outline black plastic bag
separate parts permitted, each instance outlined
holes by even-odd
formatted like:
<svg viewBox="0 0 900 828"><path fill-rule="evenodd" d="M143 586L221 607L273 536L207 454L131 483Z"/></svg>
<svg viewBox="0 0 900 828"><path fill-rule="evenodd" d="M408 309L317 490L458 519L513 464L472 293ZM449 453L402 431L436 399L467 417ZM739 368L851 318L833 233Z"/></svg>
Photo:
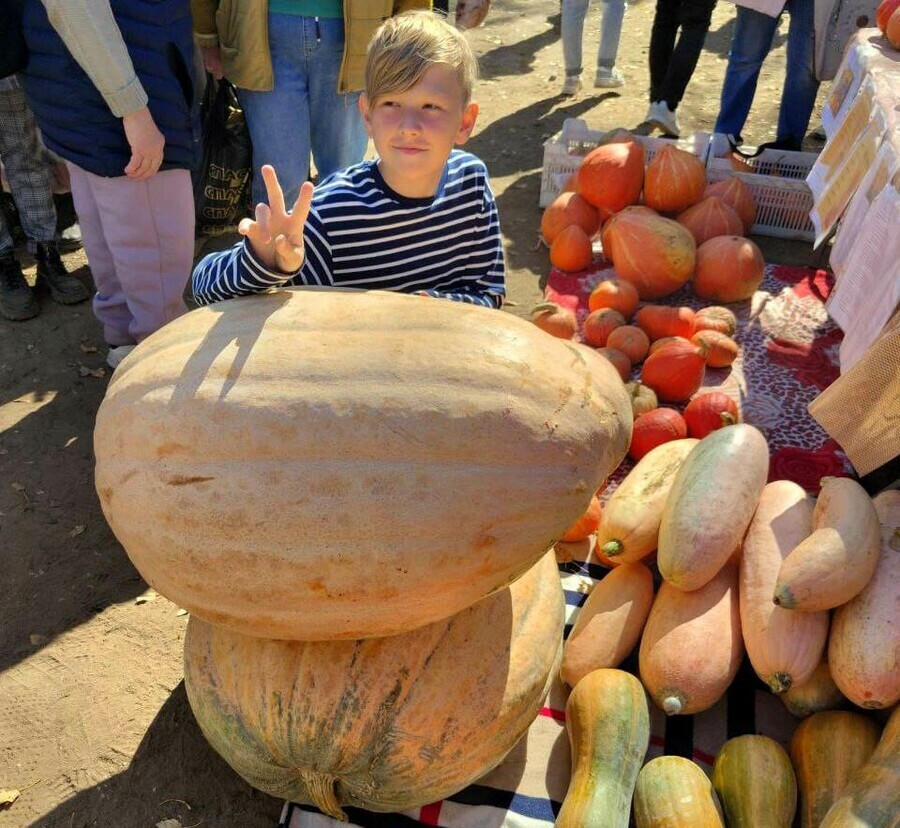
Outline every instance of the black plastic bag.
<svg viewBox="0 0 900 828"><path fill-rule="evenodd" d="M21 16L23 0L0 0L0 78L5 78L22 70L26 67L28 60L28 52L22 29L22 21Z"/></svg>
<svg viewBox="0 0 900 828"><path fill-rule="evenodd" d="M207 74L207 83L201 108L202 130L202 160L194 179L194 195L196 214L196 235L201 236L213 236L232 231L241 219L250 214L250 201L252 174L252 147L243 112L239 104L233 85L226 80L217 81Z"/></svg>

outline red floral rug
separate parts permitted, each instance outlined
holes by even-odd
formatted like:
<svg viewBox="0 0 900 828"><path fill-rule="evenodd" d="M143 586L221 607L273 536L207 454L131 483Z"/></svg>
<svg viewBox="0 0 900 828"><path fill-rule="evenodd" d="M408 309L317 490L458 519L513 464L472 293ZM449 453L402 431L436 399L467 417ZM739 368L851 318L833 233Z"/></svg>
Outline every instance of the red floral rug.
<svg viewBox="0 0 900 828"><path fill-rule="evenodd" d="M770 479L791 479L817 494L820 478L829 475L852 475L854 471L837 443L808 414L807 405L839 376L838 350L843 333L828 318L823 305L833 286L833 276L822 269L769 264L762 285L752 300L729 306L738 316L739 327L735 337L741 347L741 355L730 369L709 369L703 391L715 388L730 394L737 400L744 420L760 428L767 438L771 453ZM577 312L580 322L587 314L587 298L596 283L615 274L612 269L601 264L590 271L572 274L554 269L549 274L545 297ZM685 288L658 303L699 308L707 304ZM615 477L620 479L630 468L626 463Z"/></svg>

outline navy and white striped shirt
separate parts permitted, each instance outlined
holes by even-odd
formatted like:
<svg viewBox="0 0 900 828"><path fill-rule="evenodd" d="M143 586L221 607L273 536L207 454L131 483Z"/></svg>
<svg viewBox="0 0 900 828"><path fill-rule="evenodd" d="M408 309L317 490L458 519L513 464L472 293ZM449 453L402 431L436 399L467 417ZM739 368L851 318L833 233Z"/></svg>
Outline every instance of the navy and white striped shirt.
<svg viewBox="0 0 900 828"><path fill-rule="evenodd" d="M305 261L299 272L288 274L266 269L245 239L231 249L206 256L193 271L192 288L196 301L202 305L286 285L336 286L427 294L490 307L500 307L505 292L504 281L505 267L497 208L483 161L468 153L454 149L449 158L434 198L405 198L388 188L374 161L365 161L332 175L316 188L304 230Z"/></svg>

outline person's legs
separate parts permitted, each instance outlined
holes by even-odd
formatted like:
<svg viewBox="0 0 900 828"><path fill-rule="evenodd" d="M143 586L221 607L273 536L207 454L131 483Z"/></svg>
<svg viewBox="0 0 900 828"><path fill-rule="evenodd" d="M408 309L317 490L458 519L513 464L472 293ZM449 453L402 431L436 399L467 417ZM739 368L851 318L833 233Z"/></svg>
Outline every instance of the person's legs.
<svg viewBox="0 0 900 828"><path fill-rule="evenodd" d="M651 33L649 48L650 102L659 101L659 91L668 69L674 47L678 26L678 11L682 0L657 0Z"/></svg>
<svg viewBox="0 0 900 828"><path fill-rule="evenodd" d="M589 4L589 0L562 0L561 9L561 37L566 78L579 78L583 69L582 61L583 57L582 47L584 23Z"/></svg>
<svg viewBox="0 0 900 828"><path fill-rule="evenodd" d="M700 56L709 27L716 0L682 0L678 12L680 33L670 58L667 70L657 90L657 100L664 101L670 110L674 111L680 103Z"/></svg>
<svg viewBox="0 0 900 828"><path fill-rule="evenodd" d="M753 101L761 67L771 47L778 24L778 19L744 7L738 7L735 27L733 35L721 94L720 109L713 131L739 137Z"/></svg>
<svg viewBox="0 0 900 828"><path fill-rule="evenodd" d="M293 203L303 182L308 179L310 166L310 106L304 57L305 40L315 36L313 19L289 15L269 14L269 42L275 79L273 91L260 92L237 88L237 92L246 120L253 148L253 170L252 197L254 204L268 201L260 170L262 164L272 164L285 191L286 204Z"/></svg>
<svg viewBox="0 0 900 828"><path fill-rule="evenodd" d="M788 0L786 7L790 17L787 47L786 77L781 99L776 140L796 142L796 149L800 149L809 125L820 83L815 74L814 9L814 0Z"/></svg>
<svg viewBox="0 0 900 828"><path fill-rule="evenodd" d="M598 68L612 68L615 64L617 56L626 7L626 0L603 0L600 34L597 63Z"/></svg>
<svg viewBox="0 0 900 828"><path fill-rule="evenodd" d="M363 161L368 139L359 108L359 92L340 94L338 90L338 81L344 48L344 23L342 19L320 19L317 24L317 38L313 41L307 40L305 52L309 82L311 149L319 181L339 170Z"/></svg>

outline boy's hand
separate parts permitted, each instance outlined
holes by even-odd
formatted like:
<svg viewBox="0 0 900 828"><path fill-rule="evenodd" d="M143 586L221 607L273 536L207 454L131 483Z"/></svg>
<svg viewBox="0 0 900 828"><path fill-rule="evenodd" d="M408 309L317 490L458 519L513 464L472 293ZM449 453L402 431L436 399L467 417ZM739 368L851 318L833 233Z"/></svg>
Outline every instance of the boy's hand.
<svg viewBox="0 0 900 828"><path fill-rule="evenodd" d="M286 211L282 189L272 166L264 165L261 169L267 191L269 204L256 204L255 220L246 218L241 221L238 228L239 233L247 238L257 256L266 267L288 273L294 273L303 265L304 257L303 230L309 211L314 188L310 182L304 182L291 212Z"/></svg>

